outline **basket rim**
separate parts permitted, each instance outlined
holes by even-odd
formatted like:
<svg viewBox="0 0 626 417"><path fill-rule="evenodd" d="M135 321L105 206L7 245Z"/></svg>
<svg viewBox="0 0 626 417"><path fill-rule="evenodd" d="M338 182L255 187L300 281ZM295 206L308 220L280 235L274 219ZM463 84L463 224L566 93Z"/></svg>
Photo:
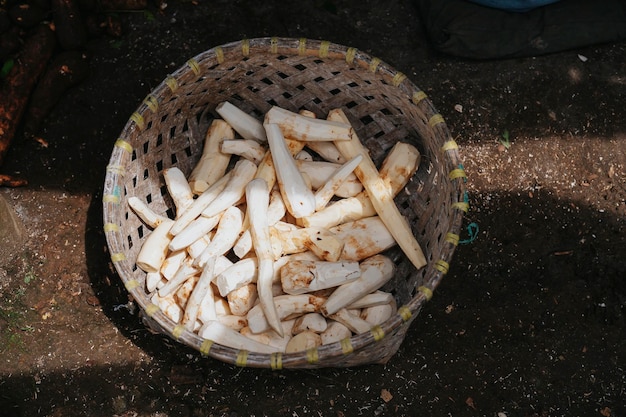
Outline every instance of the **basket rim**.
<svg viewBox="0 0 626 417"><path fill-rule="evenodd" d="M301 38L262 37L240 40L216 46L198 54L168 76L148 94L128 120L114 146L106 171L103 194L103 216L104 230L110 257L117 273L150 322L167 335L182 343L194 348L202 354L234 365L276 369L291 368L337 366L336 364L324 365L326 360L357 353L364 347L390 337L411 324L426 301L430 300L436 287L447 272L457 244L464 214L468 209L465 185L466 177L456 143L450 134L443 117L437 111L425 93L421 90L404 74L381 60L355 48L327 41ZM163 97L173 94L180 83L189 78L196 79L202 76L204 70L245 59L252 54L308 55L324 60L345 60L349 65L380 75L384 81L401 91L414 106L424 106L430 116L428 122L430 128L438 130L439 136L446 138L441 145L441 152L453 168L446 180L452 182L456 193L450 214L452 227L445 238L451 247L443 259L428 261L425 281L408 303L399 307L397 313L383 323L372 327L369 332L353 336L344 340L302 352L265 354L228 347L203 338L174 322L157 307L149 301L141 285L131 274L133 266L125 256L122 236L117 222L116 213L121 209L123 198L119 183L122 179L133 147L125 138L137 130L143 130L143 115L149 112L156 112Z"/></svg>

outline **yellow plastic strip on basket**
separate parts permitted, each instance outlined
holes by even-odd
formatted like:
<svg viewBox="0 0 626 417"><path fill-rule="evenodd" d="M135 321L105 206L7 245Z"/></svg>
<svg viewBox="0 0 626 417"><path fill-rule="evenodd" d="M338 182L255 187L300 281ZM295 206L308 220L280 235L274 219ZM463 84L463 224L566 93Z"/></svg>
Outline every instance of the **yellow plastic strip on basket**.
<svg viewBox="0 0 626 417"><path fill-rule="evenodd" d="M319 360L319 355L317 347L309 348L306 352L307 362L310 364L314 364L318 362Z"/></svg>
<svg viewBox="0 0 626 417"><path fill-rule="evenodd" d="M106 203L119 204L120 202L120 190L119 186L115 186L112 193L103 195L103 202Z"/></svg>
<svg viewBox="0 0 626 417"><path fill-rule="evenodd" d="M276 37L272 37L270 40L270 52L276 54L278 51L278 40Z"/></svg>
<svg viewBox="0 0 626 417"><path fill-rule="evenodd" d="M328 41L322 41L320 45L319 52L319 57L323 58L327 58L329 53L330 42Z"/></svg>
<svg viewBox="0 0 626 417"><path fill-rule="evenodd" d="M354 350L353 346L351 342L351 338L349 337L343 338L345 339L340 340L341 349L343 354L351 354Z"/></svg>
<svg viewBox="0 0 626 417"><path fill-rule="evenodd" d="M158 102L157 98L152 95L148 95L144 100L144 102L153 113L157 113L159 105Z"/></svg>
<svg viewBox="0 0 626 417"><path fill-rule="evenodd" d="M432 298L433 294L433 291L429 288L425 286L420 286L419 288L418 286L418 291L423 294L426 298L427 302L428 301Z"/></svg>
<svg viewBox="0 0 626 417"><path fill-rule="evenodd" d="M240 367L244 367L247 365L248 351L246 350L239 350L237 356L236 361L236 365Z"/></svg>
<svg viewBox="0 0 626 417"><path fill-rule="evenodd" d="M283 368L282 359L282 352L275 352L270 355L270 366L272 370L280 370Z"/></svg>
<svg viewBox="0 0 626 417"><path fill-rule="evenodd" d="M445 261L440 259L441 260L436 261L434 265L434 268L443 273L444 274L446 274L448 272L449 268L449 263Z"/></svg>
<svg viewBox="0 0 626 417"><path fill-rule="evenodd" d="M103 227L104 232L106 233L111 232L115 232L119 231L119 227L117 224L113 223L105 223Z"/></svg>
<svg viewBox="0 0 626 417"><path fill-rule="evenodd" d="M369 65L369 71L373 73L374 73L377 71L379 64L380 66L381 61L379 58L373 57Z"/></svg>
<svg viewBox="0 0 626 417"><path fill-rule="evenodd" d="M404 322L408 322L411 318L412 317L412 313L410 309L406 306L401 306L397 311L400 316Z"/></svg>
<svg viewBox="0 0 626 417"><path fill-rule="evenodd" d="M452 206L453 208L458 209L464 212L468 212L469 210L469 203L465 202L455 202L457 203L453 203Z"/></svg>
<svg viewBox="0 0 626 417"><path fill-rule="evenodd" d="M181 325L183 324L179 324L175 326L174 327L172 331L172 335L176 340L179 339L182 334L185 330L185 326Z"/></svg>
<svg viewBox="0 0 626 417"><path fill-rule="evenodd" d="M427 94L425 92L421 91L416 91L412 96L412 102L417 105L418 104L423 100L427 98Z"/></svg>
<svg viewBox="0 0 626 417"><path fill-rule="evenodd" d="M452 150L458 150L458 145L452 138L444 143L441 149L444 152Z"/></svg>
<svg viewBox="0 0 626 417"><path fill-rule="evenodd" d="M108 194L103 196L103 201L104 203L108 203L119 204L120 200L120 199L119 195L112 194Z"/></svg>
<svg viewBox="0 0 626 417"><path fill-rule="evenodd" d="M135 112L130 116L130 120L134 121L140 130L143 130L145 125L144 119L142 115L137 112Z"/></svg>
<svg viewBox="0 0 626 417"><path fill-rule="evenodd" d="M133 279L125 282L125 288L129 291L131 291L139 287L140 285L139 281L135 279Z"/></svg>
<svg viewBox="0 0 626 417"><path fill-rule="evenodd" d="M371 333L375 341L380 341L385 337L385 333L384 331L380 325L376 325L370 329L370 333Z"/></svg>
<svg viewBox="0 0 626 417"><path fill-rule="evenodd" d="M165 83L170 89L172 93L176 91L178 88L178 83L176 79L170 75L171 76L166 77Z"/></svg>
<svg viewBox="0 0 626 417"><path fill-rule="evenodd" d="M249 56L250 50L250 46L249 39L243 39L241 43L242 55L245 57Z"/></svg>
<svg viewBox="0 0 626 417"><path fill-rule="evenodd" d="M132 153L132 146L126 141L120 138L115 142L114 147L115 147L119 148L129 153Z"/></svg>
<svg viewBox="0 0 626 417"><path fill-rule="evenodd" d="M216 58L218 63L221 64L224 62L224 53L223 48L218 46L215 49Z"/></svg>
<svg viewBox="0 0 626 417"><path fill-rule="evenodd" d="M214 342L211 340L205 339L201 344L199 350L202 355L207 356Z"/></svg>
<svg viewBox="0 0 626 417"><path fill-rule="evenodd" d="M116 254L111 254L111 258L110 256L112 262L115 263L122 261L123 261L127 258L126 257L124 253L114 253Z"/></svg>
<svg viewBox="0 0 626 417"><path fill-rule="evenodd" d="M432 127L436 126L437 124L444 123L444 119L442 115L440 114L434 114L429 120L429 125Z"/></svg>
<svg viewBox="0 0 626 417"><path fill-rule="evenodd" d="M306 53L306 49L307 39L305 38L300 38L298 42L298 54L301 55L305 55Z"/></svg>
<svg viewBox="0 0 626 417"><path fill-rule="evenodd" d="M147 305L144 310L146 315L149 317L152 317L156 312L160 310L160 307L157 305L153 303L151 303Z"/></svg>
<svg viewBox="0 0 626 417"><path fill-rule="evenodd" d="M346 53L346 57L345 59L347 63L352 64L354 60L356 53L357 49L353 47L349 47Z"/></svg>
<svg viewBox="0 0 626 417"><path fill-rule="evenodd" d="M403 73L399 72L393 77L392 81L392 85L396 87L397 87L406 79L406 75Z"/></svg>
<svg viewBox="0 0 626 417"><path fill-rule="evenodd" d="M124 175L125 173L125 166L119 165L107 165L106 170L106 172L119 175Z"/></svg>
<svg viewBox="0 0 626 417"><path fill-rule="evenodd" d="M192 59L194 58L190 59L186 63L189 67L194 73L197 77L200 73L200 68L199 64L196 59Z"/></svg>
<svg viewBox="0 0 626 417"><path fill-rule="evenodd" d="M450 172L448 176L450 180L452 180L460 178L466 178L467 176L463 168L457 168L450 171Z"/></svg>
<svg viewBox="0 0 626 417"><path fill-rule="evenodd" d="M457 246L459 242L460 238L461 237L457 234L455 234L450 232L448 233L447 234L445 240L455 246Z"/></svg>

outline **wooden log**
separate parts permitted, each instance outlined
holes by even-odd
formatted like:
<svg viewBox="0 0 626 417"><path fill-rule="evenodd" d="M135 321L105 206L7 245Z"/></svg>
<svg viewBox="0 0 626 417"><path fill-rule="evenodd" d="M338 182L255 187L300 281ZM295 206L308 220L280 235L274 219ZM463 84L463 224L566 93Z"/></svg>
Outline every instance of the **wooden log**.
<svg viewBox="0 0 626 417"><path fill-rule="evenodd" d="M48 11L34 3L26 2L20 2L9 9L9 14L13 22L18 26L22 28L31 28L42 22L45 18Z"/></svg>
<svg viewBox="0 0 626 417"><path fill-rule="evenodd" d="M61 48L68 50L81 49L87 41L87 31L77 4L74 0L52 0L51 2L56 34Z"/></svg>
<svg viewBox="0 0 626 417"><path fill-rule="evenodd" d="M67 90L83 81L87 76L89 72L89 66L86 54L75 50L71 51L64 51L54 56L50 64L41 78L31 96L30 103L24 121L24 127L25 135L30 136L37 134L42 123L59 100Z"/></svg>
<svg viewBox="0 0 626 417"><path fill-rule="evenodd" d="M41 25L34 29L32 35L27 38L15 61L14 65L0 86L0 166L20 124L26 109L29 98L37 82L53 53L56 42L54 32L46 25Z"/></svg>
<svg viewBox="0 0 626 417"><path fill-rule="evenodd" d="M12 27L3 33L0 34L0 60L4 60L12 55L18 51L22 44L22 41L19 34L20 30L16 27Z"/></svg>
<svg viewBox="0 0 626 417"><path fill-rule="evenodd" d="M0 186L11 187L19 187L27 185L27 180L21 178L3 174L0 174Z"/></svg>
<svg viewBox="0 0 626 417"><path fill-rule="evenodd" d="M148 0L101 0L100 3L102 9L111 11L122 10L142 10L147 8L148 4Z"/></svg>

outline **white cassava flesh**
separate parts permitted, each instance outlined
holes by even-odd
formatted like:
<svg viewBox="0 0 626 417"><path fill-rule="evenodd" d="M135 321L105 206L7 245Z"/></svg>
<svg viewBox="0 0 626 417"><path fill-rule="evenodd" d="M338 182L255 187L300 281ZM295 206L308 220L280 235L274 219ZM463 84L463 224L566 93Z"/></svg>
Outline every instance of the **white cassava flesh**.
<svg viewBox="0 0 626 417"><path fill-rule="evenodd" d="M247 322L246 318L241 316L236 316L231 314L227 315L218 316L217 320L228 327L234 330L239 331L247 326Z"/></svg>
<svg viewBox="0 0 626 417"><path fill-rule="evenodd" d="M137 256L136 265L144 271L147 272L154 272L159 271L168 253L168 247L172 237L170 231L170 230L175 221L168 219L164 219L149 235L144 242Z"/></svg>
<svg viewBox="0 0 626 417"><path fill-rule="evenodd" d="M273 188L271 193L267 216L269 226L273 226L277 222L284 217L286 210L280 191L276 188ZM249 229L249 222L246 217L246 221L244 224L244 231L234 246L233 251L240 259L249 253L252 248L252 241Z"/></svg>
<svg viewBox="0 0 626 417"><path fill-rule="evenodd" d="M154 293L150 300L153 304L157 305L162 312L170 319L175 323L179 323L182 317L183 311L182 309L171 296L167 297L159 297L158 293Z"/></svg>
<svg viewBox="0 0 626 417"><path fill-rule="evenodd" d="M285 348L285 353L291 353L303 351L322 345L322 340L319 334L309 330L307 330L297 334L290 339Z"/></svg>
<svg viewBox="0 0 626 417"><path fill-rule="evenodd" d="M251 161L244 159L240 159L233 168L231 177L224 188L214 200L206 207L202 210L201 215L207 217L214 216L222 212L236 203L244 196L246 185L253 179L257 169L256 165Z"/></svg>
<svg viewBox="0 0 626 417"><path fill-rule="evenodd" d="M227 298L229 307L232 314L240 316L245 316L255 303L258 295L256 285L249 283L228 293Z"/></svg>
<svg viewBox="0 0 626 417"><path fill-rule="evenodd" d="M346 307L349 309L361 309L379 305L390 304L395 304L395 299L392 294L387 292L381 291L375 291L360 298Z"/></svg>
<svg viewBox="0 0 626 417"><path fill-rule="evenodd" d="M183 249L189 246L199 239L206 235L218 225L221 217L221 214L209 217L201 216L194 220L173 238L169 245L170 251L175 251Z"/></svg>
<svg viewBox="0 0 626 417"><path fill-rule="evenodd" d="M427 262L420 246L406 220L399 211L393 200L390 190L380 176L376 167L371 159L367 150L361 143L355 133L349 141L333 141L346 160L362 154L363 159L355 171L367 192L377 213L407 257L418 270L424 267ZM349 123L347 118L341 109L335 109L329 113L327 119Z"/></svg>
<svg viewBox="0 0 626 417"><path fill-rule="evenodd" d="M342 224L331 228L329 232L333 234L336 238L344 243L341 255L341 259L359 261L368 258L394 246L396 242L392 235L379 216L373 216Z"/></svg>
<svg viewBox="0 0 626 417"><path fill-rule="evenodd" d="M222 214L213 237L199 257L195 259L194 264L200 267L204 267L209 258L213 258L224 254L230 250L240 236L243 223L243 212L236 206L230 206Z"/></svg>
<svg viewBox="0 0 626 417"><path fill-rule="evenodd" d="M342 261L333 262L305 260L292 260L284 265L280 270L282 287L285 292L289 294L300 294L338 286L354 280L360 277L361 273L358 262Z"/></svg>
<svg viewBox="0 0 626 417"><path fill-rule="evenodd" d="M195 261L195 259L199 257L204 250L205 250L209 243L214 232L210 232L191 244L185 249L191 258Z"/></svg>
<svg viewBox="0 0 626 417"><path fill-rule="evenodd" d="M350 329L353 333L360 334L367 332L371 329L372 325L358 316L343 308L336 312L327 316L336 321L341 323Z"/></svg>
<svg viewBox="0 0 626 417"><path fill-rule="evenodd" d="M211 282L214 276L214 270L216 257L212 257L206 262L200 277L193 290L186 304L183 316L182 324L186 327L187 330L192 331L199 313L200 305L206 296L209 300L213 300L213 296L211 288ZM209 316L213 317L214 313Z"/></svg>
<svg viewBox="0 0 626 417"><path fill-rule="evenodd" d="M194 199L192 190L183 172L178 167L173 167L164 169L163 174L168 192L174 203L176 210L176 216L180 216L184 210L192 204Z"/></svg>
<svg viewBox="0 0 626 417"><path fill-rule="evenodd" d="M315 210L315 197L311 190L307 187L302 175L298 169L292 155L287 146L283 135L278 125L269 123L264 125L266 132L277 180L286 208L295 218L299 218L311 215Z"/></svg>
<svg viewBox="0 0 626 417"><path fill-rule="evenodd" d="M336 171L342 167L342 164L323 161L313 161L297 160L296 164L302 175L306 175L310 180L311 186L314 190L318 190L325 185ZM335 195L341 198L345 198L352 197L363 191L363 186L355 174L351 172L346 177L342 184L335 190Z"/></svg>
<svg viewBox="0 0 626 417"><path fill-rule="evenodd" d="M158 291L160 296L164 297L172 293L177 290L180 286L190 278L196 274L200 273L200 270L194 267L191 259L186 259L181 265L175 275L164 284Z"/></svg>
<svg viewBox="0 0 626 417"><path fill-rule="evenodd" d="M274 164L271 152L270 150L267 150L261 162L258 164L257 171L255 174L255 178L264 179L268 185L268 188L272 189L276 182L276 172L274 168Z"/></svg>
<svg viewBox="0 0 626 417"><path fill-rule="evenodd" d="M340 286L329 296L322 309L323 314L328 316L349 305L367 294L377 290L388 281L393 275L395 271L395 264L387 257L383 255L376 255L365 260L360 264L361 272L360 277L353 281Z"/></svg>
<svg viewBox="0 0 626 417"><path fill-rule="evenodd" d="M321 228L287 228L281 229L279 223L271 228L273 232L272 238L280 249L280 254L285 255L295 254L309 250L306 243L318 237L323 236L327 237L331 236L331 232L329 230Z"/></svg>
<svg viewBox="0 0 626 417"><path fill-rule="evenodd" d="M334 196L343 183L344 184L349 175L351 174L362 159L362 155L358 155L339 167L322 187L317 189L315 195L316 207L316 211L323 209Z"/></svg>
<svg viewBox="0 0 626 417"><path fill-rule="evenodd" d="M244 157L258 165L262 160L265 154L266 150L258 141L246 139L234 139L232 140L224 140L221 144L221 152L225 154L232 154Z"/></svg>
<svg viewBox="0 0 626 417"><path fill-rule="evenodd" d="M371 325L380 325L392 316L396 311L396 306L393 304L383 304L365 308L361 312L360 317Z"/></svg>
<svg viewBox="0 0 626 417"><path fill-rule="evenodd" d="M254 140L261 142L266 142L266 137L263 127L262 122L245 112L229 102L222 102L216 106L216 112L238 133L245 139Z"/></svg>
<svg viewBox="0 0 626 417"><path fill-rule="evenodd" d="M176 219L174 224L171 229L171 234L175 236L179 233L201 214L206 207L219 196L232 176L232 172L228 172L221 178L214 183L195 199L193 203L189 206L181 216Z"/></svg>
<svg viewBox="0 0 626 417"><path fill-rule="evenodd" d="M150 293L154 291L158 288L158 286L165 282L164 279L163 275L158 271L154 272L150 272L146 273L146 280L145 278L146 290L149 294Z"/></svg>
<svg viewBox="0 0 626 417"><path fill-rule="evenodd" d="M329 228L343 223L377 215L367 192L363 191L353 197L343 198L309 216L302 219L303 225L307 227L324 227ZM420 159L419 151L414 146L401 142L397 142L381 164L380 175L385 183L389 185L393 197L395 197L408 182L417 169Z"/></svg>
<svg viewBox="0 0 626 417"><path fill-rule="evenodd" d="M296 334L300 333L304 331L312 331L318 333L324 332L327 328L328 324L324 316L319 313L309 313L301 316L296 319L293 325L292 330L292 334Z"/></svg>
<svg viewBox="0 0 626 417"><path fill-rule="evenodd" d="M298 160L309 161L313 161L313 157L310 153L303 149L294 156L294 159Z"/></svg>
<svg viewBox="0 0 626 417"><path fill-rule="evenodd" d="M276 106L274 106L266 113L264 123L269 124L277 124L283 130L285 137L302 141L312 142L315 141L345 141L351 139L353 131L352 127L348 124L341 122L318 119L304 116Z"/></svg>
<svg viewBox="0 0 626 417"><path fill-rule="evenodd" d="M205 339L211 340L222 345L237 349L268 354L271 353L280 351L280 349L255 341L243 335L218 321L209 321L202 326L198 333L199 336Z"/></svg>
<svg viewBox="0 0 626 417"><path fill-rule="evenodd" d="M331 320L327 327L327 329L323 332L320 335L323 345L334 343L342 340L351 336L352 334L351 330L343 324L337 321Z"/></svg>
<svg viewBox="0 0 626 417"><path fill-rule="evenodd" d="M167 217L159 215L149 208L150 207L136 196L132 196L128 198L128 203L131 208L143 222L151 228L155 228L161 223L165 220L167 220Z"/></svg>
<svg viewBox="0 0 626 417"><path fill-rule="evenodd" d="M269 227L267 219L267 211L269 204L269 190L265 181L261 179L254 179L248 183L245 190L246 200L255 204L247 204L247 214L250 224L250 230L255 253L258 261L257 288L260 304L269 325L274 330L281 336L283 336L283 331L275 304L273 299L272 288L272 282L274 274L273 265L274 261L269 234Z"/></svg>
<svg viewBox="0 0 626 417"><path fill-rule="evenodd" d="M307 142L306 147L317 153L320 157L326 161L330 162L343 164L347 161L341 154L336 147L333 142Z"/></svg>
<svg viewBox="0 0 626 417"><path fill-rule="evenodd" d="M230 292L250 283L256 282L258 265L256 256L239 260L218 275L215 281L221 296L227 296Z"/></svg>
<svg viewBox="0 0 626 417"><path fill-rule="evenodd" d="M331 262L335 262L339 260L343 252L345 244L343 240L339 239L335 234L325 229L320 229L313 235L309 236L307 240L304 242L305 246L323 260Z"/></svg>
<svg viewBox="0 0 626 417"><path fill-rule="evenodd" d="M227 169L231 156L220 152L220 144L223 139L234 139L234 132L230 125L223 120L218 119L214 119L211 124L206 134L202 154L198 162L189 176L188 180L190 188L195 194L199 194L203 192L224 175Z"/></svg>
<svg viewBox="0 0 626 417"><path fill-rule="evenodd" d="M284 352L288 343L292 337L292 327L295 320L286 320L281 322L283 329L284 336L279 336L275 331L271 330L259 333L254 333L248 326L241 329L240 333L256 341L273 347L282 352Z"/></svg>
<svg viewBox="0 0 626 417"><path fill-rule="evenodd" d="M161 265L160 272L165 279L171 279L179 269L183 262L187 257L187 252L183 250L179 250L177 251L170 251Z"/></svg>
<svg viewBox="0 0 626 417"><path fill-rule="evenodd" d="M282 320L292 315L300 315L305 313L320 312L320 308L327 299L309 294L302 294L300 295L281 295L274 297L274 304L276 307L278 317ZM248 312L247 317L249 327L256 333L263 332L271 328L264 314L261 305L257 304Z"/></svg>

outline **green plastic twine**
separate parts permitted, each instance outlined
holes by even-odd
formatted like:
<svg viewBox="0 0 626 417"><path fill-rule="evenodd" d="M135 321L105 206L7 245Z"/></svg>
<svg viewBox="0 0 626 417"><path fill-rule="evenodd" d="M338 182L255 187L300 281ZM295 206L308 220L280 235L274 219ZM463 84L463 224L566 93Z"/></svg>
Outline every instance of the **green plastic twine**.
<svg viewBox="0 0 626 417"><path fill-rule="evenodd" d="M473 222L471 222L466 227L469 237L468 239L460 240L459 243L462 244L467 244L471 243L475 240L477 239L479 231L479 227L477 223ZM465 203L469 203L469 194L466 190L463 197Z"/></svg>

